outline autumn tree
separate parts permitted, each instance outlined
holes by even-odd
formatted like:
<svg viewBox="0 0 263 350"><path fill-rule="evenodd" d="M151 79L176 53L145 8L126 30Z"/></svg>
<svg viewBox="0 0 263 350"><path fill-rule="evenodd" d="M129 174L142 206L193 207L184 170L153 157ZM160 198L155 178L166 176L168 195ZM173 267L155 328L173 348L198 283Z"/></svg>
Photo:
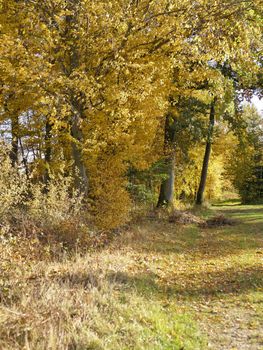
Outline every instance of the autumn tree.
<svg viewBox="0 0 263 350"><path fill-rule="evenodd" d="M180 83L177 78L174 82L175 90L179 84L181 94L192 85L192 91L199 85L203 85L206 82L210 82L209 72L211 72L211 65L224 65L226 60L230 60L234 68L239 72L249 71L249 73L243 74L242 78L243 84L253 81L256 77L259 68L258 61L261 52L260 35L260 8L258 2L249 3L233 2L226 3L221 3L217 9L213 3L203 7L204 12L197 13L196 18L203 18L202 24L197 27L192 35L188 39L191 47L184 46L184 50L188 49L189 56L187 62L183 61L183 78ZM161 186L160 198L163 197L165 182ZM204 20L204 16L208 13L213 15L209 18ZM164 199L167 204L172 201L172 197ZM190 66L198 67L191 70L185 69ZM204 186L205 181L201 181L201 190ZM200 65L197 63L200 62L203 70L200 73ZM205 179L205 165L202 178ZM243 48L237 52L236 47ZM185 86L182 86L182 81L185 81ZM194 80L189 77L195 75ZM171 189L165 192L172 193ZM220 15L217 11L220 7ZM249 63L251 69L247 69ZM168 172L168 179L171 177ZM169 173L172 174L170 167ZM216 17L212 16L217 13ZM168 132L164 131L165 135Z"/></svg>
<svg viewBox="0 0 263 350"><path fill-rule="evenodd" d="M262 183L260 183L262 176L260 172L262 167L263 151L262 136L263 138L262 118L254 107L247 105L241 113L240 118L241 121L238 130L236 130L238 141L236 145L233 149L229 157L229 163L227 167L227 171L235 187L239 193L243 202L251 202L259 200L262 196ZM258 168L259 173L256 172Z"/></svg>

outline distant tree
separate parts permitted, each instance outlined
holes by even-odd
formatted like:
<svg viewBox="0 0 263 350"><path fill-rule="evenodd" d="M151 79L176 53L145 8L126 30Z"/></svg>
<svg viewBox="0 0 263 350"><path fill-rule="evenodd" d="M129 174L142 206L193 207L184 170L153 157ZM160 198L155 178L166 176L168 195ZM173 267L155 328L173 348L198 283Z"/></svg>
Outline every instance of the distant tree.
<svg viewBox="0 0 263 350"><path fill-rule="evenodd" d="M263 166L263 120L255 107L245 106L240 115L240 126L237 131L238 143L231 153L228 166L227 167L227 172L230 176L235 187L239 192L243 202L252 202L262 199L263 195L263 190L262 175L257 174L257 168L261 169Z"/></svg>

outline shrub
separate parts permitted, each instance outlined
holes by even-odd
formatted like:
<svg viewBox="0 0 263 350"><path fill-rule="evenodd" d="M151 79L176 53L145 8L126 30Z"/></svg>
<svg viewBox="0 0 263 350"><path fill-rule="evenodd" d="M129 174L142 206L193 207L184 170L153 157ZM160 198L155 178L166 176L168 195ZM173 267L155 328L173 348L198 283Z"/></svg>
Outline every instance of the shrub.
<svg viewBox="0 0 263 350"><path fill-rule="evenodd" d="M13 235L21 235L21 234L42 236L69 243L75 242L79 240L88 239L89 234L89 230L87 222L87 210L84 211L84 205L83 196L77 191L73 190L73 178L63 176L50 179L47 187L42 183L34 183L17 167L12 166L9 157L8 147L1 146L0 150L0 187L0 232L2 236Z"/></svg>
<svg viewBox="0 0 263 350"><path fill-rule="evenodd" d="M8 153L8 148L2 146L0 149L0 218L2 221L6 219L6 217L13 213L17 209L22 205L25 199L25 195L28 187L28 183L25 174L21 173L18 168L12 167Z"/></svg>
<svg viewBox="0 0 263 350"><path fill-rule="evenodd" d="M58 239L63 241L72 242L81 237L87 228L85 221L86 216L83 213L83 196L78 191L72 190L73 180L71 177L63 177L59 178L53 178L48 185L48 191L44 192L44 184L34 184L31 189L32 193L32 197L27 200L27 216L31 222L32 222L45 233Z"/></svg>

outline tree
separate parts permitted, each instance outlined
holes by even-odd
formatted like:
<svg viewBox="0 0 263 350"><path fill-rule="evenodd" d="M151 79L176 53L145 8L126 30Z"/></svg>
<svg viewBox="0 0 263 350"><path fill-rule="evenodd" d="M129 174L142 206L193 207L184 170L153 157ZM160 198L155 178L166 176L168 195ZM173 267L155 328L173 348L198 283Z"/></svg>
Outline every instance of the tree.
<svg viewBox="0 0 263 350"><path fill-rule="evenodd" d="M214 98L211 104L210 111L209 122L209 126L207 140L204 158L202 168L200 182L199 187L197 192L196 203L197 205L201 205L203 202L204 193L207 179L209 162L211 153L213 138L215 122L215 112L216 98Z"/></svg>
<svg viewBox="0 0 263 350"><path fill-rule="evenodd" d="M229 157L229 162L227 168L227 173L238 191L243 202L246 203L255 202L262 199L263 187L261 181L261 177L260 173L262 165L263 155L263 148L262 139L263 137L262 118L254 107L246 106L241 113L240 116L241 123L236 133L238 141L235 148L234 147ZM259 174L256 173L258 168Z"/></svg>
<svg viewBox="0 0 263 350"><path fill-rule="evenodd" d="M199 142L201 141L204 127L204 120L203 116L207 107L205 103L195 97L187 96L186 97L180 96L177 101L171 97L170 104L171 106L168 114L166 118L164 148L166 168L166 177L162 180L157 207L160 207L173 205L175 191L174 185L175 181L175 177L179 175L177 170L184 161L188 158L190 149L195 146ZM180 191L176 188L176 192Z"/></svg>

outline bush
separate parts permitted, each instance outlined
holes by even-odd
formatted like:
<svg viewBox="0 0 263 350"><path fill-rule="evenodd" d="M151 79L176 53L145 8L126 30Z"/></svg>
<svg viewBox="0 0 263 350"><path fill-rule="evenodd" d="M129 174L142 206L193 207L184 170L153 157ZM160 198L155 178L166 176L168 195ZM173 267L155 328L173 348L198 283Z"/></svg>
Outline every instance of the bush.
<svg viewBox="0 0 263 350"><path fill-rule="evenodd" d="M14 213L14 211L23 205L28 187L28 183L25 174L21 173L17 168L12 167L9 157L8 152L8 148L0 147L0 218L2 221L6 219L6 217Z"/></svg>
<svg viewBox="0 0 263 350"><path fill-rule="evenodd" d="M44 184L34 184L31 189L32 193L32 197L27 200L27 216L31 222L33 222L42 232L59 240L68 242L72 242L83 237L88 231L87 225L85 222L86 217L83 211L83 196L77 191L72 190L73 184L73 179L70 177L53 178L48 185L48 191L44 192Z"/></svg>
<svg viewBox="0 0 263 350"><path fill-rule="evenodd" d="M51 179L47 187L42 183L36 184L29 180L23 172L17 167L13 167L9 159L9 153L7 148L2 147L0 151L0 221L0 232L2 236L21 234L35 235L68 243L72 243L81 240L89 239L89 230L87 216L87 210L84 211L84 205L83 196L76 191L72 190L73 186L73 178L63 176Z"/></svg>

